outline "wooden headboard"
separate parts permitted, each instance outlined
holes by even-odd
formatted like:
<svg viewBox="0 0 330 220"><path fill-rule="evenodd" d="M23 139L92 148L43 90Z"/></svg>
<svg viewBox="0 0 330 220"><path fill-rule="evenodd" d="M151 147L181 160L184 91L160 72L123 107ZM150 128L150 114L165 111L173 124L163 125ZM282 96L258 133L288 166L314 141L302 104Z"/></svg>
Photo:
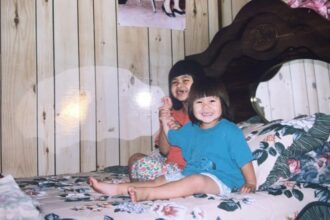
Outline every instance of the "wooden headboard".
<svg viewBox="0 0 330 220"><path fill-rule="evenodd" d="M297 59L314 59L324 61L330 63L330 21L310 9L304 8L291 8L285 3L280 0L253 0L244 6L237 15L231 25L223 28L216 34L208 48L204 52L185 57L188 59L192 59L197 61L202 64L208 76L216 77L225 84L229 97L231 110L234 116L234 121L237 122L245 120L256 114L250 100L251 94L259 82L267 80L274 76L281 64L285 62Z"/></svg>

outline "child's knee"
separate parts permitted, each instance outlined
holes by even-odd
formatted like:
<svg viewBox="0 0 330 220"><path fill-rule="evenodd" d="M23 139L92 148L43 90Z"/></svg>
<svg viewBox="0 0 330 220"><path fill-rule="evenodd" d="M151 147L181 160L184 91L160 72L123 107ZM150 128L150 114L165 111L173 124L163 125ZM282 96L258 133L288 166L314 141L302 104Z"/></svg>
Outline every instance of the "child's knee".
<svg viewBox="0 0 330 220"><path fill-rule="evenodd" d="M130 168L133 164L133 163L146 156L145 154L140 153L136 153L131 156L130 157L128 160L128 165Z"/></svg>
<svg viewBox="0 0 330 220"><path fill-rule="evenodd" d="M166 181L165 176L161 175L163 176L160 176L156 178L153 180L152 181L157 185L161 185L165 183Z"/></svg>

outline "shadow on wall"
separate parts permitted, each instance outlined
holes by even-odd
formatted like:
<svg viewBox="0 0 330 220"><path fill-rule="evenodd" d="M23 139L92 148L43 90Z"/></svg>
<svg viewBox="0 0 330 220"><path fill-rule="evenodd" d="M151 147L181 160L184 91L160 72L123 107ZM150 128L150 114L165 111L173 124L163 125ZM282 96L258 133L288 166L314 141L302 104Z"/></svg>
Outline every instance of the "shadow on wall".
<svg viewBox="0 0 330 220"><path fill-rule="evenodd" d="M135 76L128 70L124 69L120 69L120 74L118 75L117 68L104 66L97 66L95 71L98 78L97 93L98 97L95 97L95 91L89 91L85 89L80 89L79 86L67 82L70 78L70 74L76 74L78 70L68 70L55 75L55 80L58 84L65 83L65 86L55 88L62 91L56 91L56 120L57 128L56 135L70 136L78 129L80 125L84 125L89 114L95 114L95 104L97 98L98 106L102 110L98 109L100 115L97 116L100 120L101 125L104 129L98 131L101 139L117 137L118 133L118 118L120 118L121 136L122 139L132 140L140 136L150 136L150 126L152 129L152 134L156 133L159 127L158 113L158 109L161 105L161 98L166 94L161 88L154 86L150 86ZM24 95L21 100L17 105L15 123L19 125L20 120L25 113L24 108L26 98ZM18 126L17 128L25 138L35 138L35 133L31 132L31 129L25 129ZM94 75L94 71L88 71L89 69L94 70L94 67L85 67L80 70ZM50 78L39 82L38 86L48 85ZM148 127L146 122L150 122ZM66 143L70 145L74 143Z"/></svg>

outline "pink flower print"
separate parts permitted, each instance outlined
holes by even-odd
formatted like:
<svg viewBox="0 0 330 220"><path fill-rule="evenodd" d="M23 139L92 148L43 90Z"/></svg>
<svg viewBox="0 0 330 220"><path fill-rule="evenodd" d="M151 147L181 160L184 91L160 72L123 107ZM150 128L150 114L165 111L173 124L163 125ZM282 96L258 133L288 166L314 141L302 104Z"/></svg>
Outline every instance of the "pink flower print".
<svg viewBox="0 0 330 220"><path fill-rule="evenodd" d="M175 219L180 219L180 216L185 213L185 208L183 207L177 206L173 204L166 204L162 203L164 204L155 204L153 211L155 211L161 217L166 219L170 218L171 220L174 216Z"/></svg>
<svg viewBox="0 0 330 220"><path fill-rule="evenodd" d="M327 159L325 157L321 157L317 162L319 170L322 168L324 168L327 164Z"/></svg>
<svg viewBox="0 0 330 220"><path fill-rule="evenodd" d="M326 152L328 153L325 153L321 156L326 159L326 161L327 165L330 161L330 152Z"/></svg>
<svg viewBox="0 0 330 220"><path fill-rule="evenodd" d="M287 3L290 7L295 8L302 7L311 9L317 12L326 18L329 19L329 2L325 0L288 0Z"/></svg>
<svg viewBox="0 0 330 220"><path fill-rule="evenodd" d="M162 212L164 216L176 216L177 211L175 207L170 205L167 205L163 207L161 211Z"/></svg>
<svg viewBox="0 0 330 220"><path fill-rule="evenodd" d="M165 173L163 174L167 173L167 166L163 166L161 170L161 173Z"/></svg>
<svg viewBox="0 0 330 220"><path fill-rule="evenodd" d="M275 135L267 135L264 140L264 141L269 142L274 142L275 140Z"/></svg>
<svg viewBox="0 0 330 220"><path fill-rule="evenodd" d="M288 161L289 169L291 173L295 174L301 171L300 166L300 162L299 160L289 159Z"/></svg>

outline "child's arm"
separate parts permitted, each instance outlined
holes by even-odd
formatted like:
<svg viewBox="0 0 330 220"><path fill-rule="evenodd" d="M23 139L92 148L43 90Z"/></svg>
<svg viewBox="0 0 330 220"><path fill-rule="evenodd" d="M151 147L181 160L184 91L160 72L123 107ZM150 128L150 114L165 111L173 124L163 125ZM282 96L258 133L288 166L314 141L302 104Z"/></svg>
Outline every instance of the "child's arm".
<svg viewBox="0 0 330 220"><path fill-rule="evenodd" d="M256 177L252 163L253 162L250 162L246 164L241 168L241 170L245 180L245 184L243 186L240 190L241 193L245 193L254 192L256 189Z"/></svg>
<svg viewBox="0 0 330 220"><path fill-rule="evenodd" d="M167 155L169 151L170 147L170 144L168 142L167 137L162 127L162 124L161 126L159 136L159 140L158 147L159 145L159 150L163 155Z"/></svg>
<svg viewBox="0 0 330 220"><path fill-rule="evenodd" d="M169 123L172 117L170 113L170 109L172 108L172 103L170 98L169 97L166 97L162 98L163 105L159 110L160 129L159 138L159 144L158 142L160 152L165 155L167 155L170 148L170 144L168 142L167 138L167 134L170 128L169 125Z"/></svg>

